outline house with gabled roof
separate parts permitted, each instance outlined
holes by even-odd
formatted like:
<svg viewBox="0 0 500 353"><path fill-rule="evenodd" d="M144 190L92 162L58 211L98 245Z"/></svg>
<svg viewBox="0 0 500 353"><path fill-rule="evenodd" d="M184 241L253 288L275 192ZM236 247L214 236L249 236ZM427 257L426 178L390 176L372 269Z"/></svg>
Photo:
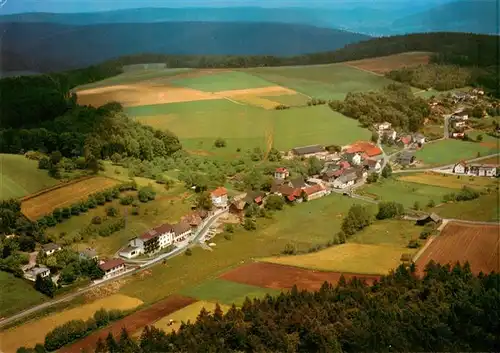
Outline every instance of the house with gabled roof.
<svg viewBox="0 0 500 353"><path fill-rule="evenodd" d="M294 156L307 158L315 156L321 159L320 157L322 156L326 156L328 153L322 145L309 145L307 146L297 147L292 149L291 151Z"/></svg>
<svg viewBox="0 0 500 353"><path fill-rule="evenodd" d="M284 179L288 178L290 174L287 168L281 167L280 167L275 170L274 177L277 179Z"/></svg>
<svg viewBox="0 0 500 353"><path fill-rule="evenodd" d="M215 207L222 208L227 206L228 202L228 196L227 189L224 187L218 187L218 188L214 190L210 193L211 197L212 203Z"/></svg>
<svg viewBox="0 0 500 353"><path fill-rule="evenodd" d="M290 180L289 185L294 188L298 188L300 189L308 186L303 177L301 176L300 176Z"/></svg>
<svg viewBox="0 0 500 353"><path fill-rule="evenodd" d="M182 222L181 220L181 222L174 224L172 227L174 235L174 242L176 243L185 241L189 239L192 233L192 231L191 226L186 222Z"/></svg>
<svg viewBox="0 0 500 353"><path fill-rule="evenodd" d="M42 245L42 249L46 256L50 256L54 254L56 252L62 250L62 248L59 244L53 243L50 243Z"/></svg>
<svg viewBox="0 0 500 353"><path fill-rule="evenodd" d="M453 173L458 174L466 174L468 170L468 167L466 162L464 161L459 161L453 168Z"/></svg>
<svg viewBox="0 0 500 353"><path fill-rule="evenodd" d="M327 194L327 190L321 185L320 184L316 184L305 188L301 191L303 191L304 198L306 201L310 201L324 196Z"/></svg>
<svg viewBox="0 0 500 353"><path fill-rule="evenodd" d="M116 258L108 261L102 262L99 265L100 268L104 273L103 279L109 278L118 275L123 272L125 271L126 267L125 268L125 263L122 259Z"/></svg>

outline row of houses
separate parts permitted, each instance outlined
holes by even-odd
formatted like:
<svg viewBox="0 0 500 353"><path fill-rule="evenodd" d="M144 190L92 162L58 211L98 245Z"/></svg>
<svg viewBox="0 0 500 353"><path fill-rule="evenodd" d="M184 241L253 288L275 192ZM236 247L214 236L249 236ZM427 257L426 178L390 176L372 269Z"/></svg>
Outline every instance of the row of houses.
<svg viewBox="0 0 500 353"><path fill-rule="evenodd" d="M421 146L427 141L424 135L420 133L409 134L399 133L394 129L392 128L392 124L388 122L373 125L381 138L384 138L394 143L400 144L404 147L408 147L412 145L412 144Z"/></svg>
<svg viewBox="0 0 500 353"><path fill-rule="evenodd" d="M462 175L479 176L490 177L494 177L498 175L499 169L499 164L477 164L475 163L469 164L464 161L462 161L454 165L453 169L453 173Z"/></svg>

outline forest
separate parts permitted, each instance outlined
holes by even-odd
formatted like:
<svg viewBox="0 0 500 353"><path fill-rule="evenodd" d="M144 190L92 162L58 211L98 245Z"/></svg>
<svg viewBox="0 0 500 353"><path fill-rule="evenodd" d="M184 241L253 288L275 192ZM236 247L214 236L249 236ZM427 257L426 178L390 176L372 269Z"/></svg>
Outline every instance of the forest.
<svg viewBox="0 0 500 353"><path fill-rule="evenodd" d="M352 118L359 120L362 125L366 127L370 127L375 123L390 122L394 128L398 128L404 131L410 131L415 132L423 126L424 119L429 115L430 109L426 101L422 98L414 96L409 86L398 84L390 84L382 90L378 92L348 93L344 101L332 101L328 103L332 109Z"/></svg>
<svg viewBox="0 0 500 353"><path fill-rule="evenodd" d="M288 293L251 300L247 298L240 310L234 306L224 313L217 306L212 314L203 308L195 322L182 324L178 332L168 334L153 327L146 327L138 342L133 341L125 329L117 339L110 335L97 343L95 353L114 352L126 353L159 352L335 352L492 352L500 350L500 294L498 287L500 275L496 273L473 275L468 264L442 266L431 262L426 267L424 277L417 276L414 264L409 267L401 266L371 286L357 279L346 282L342 276L336 287L325 282L318 292L300 291L295 287ZM35 351L23 347L18 353ZM37 352L45 352L42 345Z"/></svg>

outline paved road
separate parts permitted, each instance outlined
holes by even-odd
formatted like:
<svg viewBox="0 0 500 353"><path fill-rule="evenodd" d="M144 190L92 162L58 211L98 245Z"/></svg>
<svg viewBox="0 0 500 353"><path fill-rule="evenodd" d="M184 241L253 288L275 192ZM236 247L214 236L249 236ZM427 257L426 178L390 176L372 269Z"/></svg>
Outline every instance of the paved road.
<svg viewBox="0 0 500 353"><path fill-rule="evenodd" d="M227 209L216 212L210 216L204 227L197 233L190 244L187 244L183 247L176 248L174 251L159 256L143 264L139 267L135 269L96 284L92 284L75 292L28 309L17 314L0 321L0 328L8 324L16 321L24 317L55 305L61 303L69 301L91 290L100 286L106 285L115 280L127 277L153 266L159 262L173 257L179 255L188 247L195 246L210 228L217 219L223 214L227 212Z"/></svg>
<svg viewBox="0 0 500 353"><path fill-rule="evenodd" d="M444 139L448 139L449 137L449 120L451 116L452 115L443 115L444 119L444 132L443 137Z"/></svg>

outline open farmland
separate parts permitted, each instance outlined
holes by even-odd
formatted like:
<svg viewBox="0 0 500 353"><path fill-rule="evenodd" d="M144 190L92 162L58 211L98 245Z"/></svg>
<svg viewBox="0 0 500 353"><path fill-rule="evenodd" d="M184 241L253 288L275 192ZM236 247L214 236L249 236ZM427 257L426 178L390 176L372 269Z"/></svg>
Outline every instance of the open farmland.
<svg viewBox="0 0 500 353"><path fill-rule="evenodd" d="M427 263L432 260L441 264L449 264L453 265L457 262L464 263L468 261L470 265L472 272L478 274L479 272L490 273L491 271L500 272L500 227L498 224L484 225L471 224L456 222L449 222L441 232L428 246L419 257L416 263L418 269L421 274Z"/></svg>
<svg viewBox="0 0 500 353"><path fill-rule="evenodd" d="M63 324L68 321L81 319L86 320L94 315L96 311L102 308L109 310L113 309L122 310L129 310L137 307L143 303L138 299L119 294L116 294L105 298L97 300L89 304L87 304L55 314L50 315L39 320L27 323L21 326L10 329L0 333L0 348L3 353L13 353L21 346L25 346L29 347L44 342L45 335L56 327Z"/></svg>
<svg viewBox="0 0 500 353"><path fill-rule="evenodd" d="M263 261L283 265L294 266L309 269L347 273L378 274L388 274L393 269L400 265L400 259L402 254L411 252L399 246L387 245L375 245L348 243L331 247L327 249L312 253L302 255L286 256L281 256L261 259Z"/></svg>
<svg viewBox="0 0 500 353"><path fill-rule="evenodd" d="M24 309L41 303L47 299L47 297L33 288L33 283L23 279L15 277L13 274L1 271L0 272L0 317L4 317Z"/></svg>
<svg viewBox="0 0 500 353"><path fill-rule="evenodd" d="M448 139L426 144L421 150L418 150L415 155L417 159L422 161L424 164L433 166L453 164L461 160L466 160L476 158L480 153L480 156L484 156L498 152L498 147L489 146L485 146L479 143L462 141L454 139Z"/></svg>
<svg viewBox="0 0 500 353"><path fill-rule="evenodd" d="M332 64L328 65L299 66L281 67L273 67L253 68L242 70L245 72L252 74L275 84L289 88L311 97L320 98L328 100L335 99L342 100L348 92L352 92L369 91L379 89L392 82L392 81L378 75L360 70L343 64Z"/></svg>
<svg viewBox="0 0 500 353"><path fill-rule="evenodd" d="M151 325L157 328L164 330L165 332L176 331L180 328L182 322L189 322L193 323L196 321L197 317L202 309L203 308L212 313L214 312L216 303L204 301L198 301L170 314L155 322ZM223 313L226 313L230 308L230 306L221 304L220 307ZM170 320L174 321L172 325L169 326ZM135 333L140 334L141 330Z"/></svg>
<svg viewBox="0 0 500 353"><path fill-rule="evenodd" d="M82 339L71 345L62 348L57 352L62 353L69 353L80 352L83 350L94 349L99 338L105 340L106 336L111 332L114 337L118 339L121 331L123 327L126 327L129 332L132 333L143 328L148 325L150 325L159 319L191 304L195 302L195 299L179 296L171 296L151 306L136 312L114 323L109 326L90 335Z"/></svg>
<svg viewBox="0 0 500 353"><path fill-rule="evenodd" d="M462 202L452 202L439 205L431 210L444 218L449 218L475 221L496 222L500 222L500 201L498 195L498 190L492 190L488 195L481 195L478 199Z"/></svg>
<svg viewBox="0 0 500 353"><path fill-rule="evenodd" d="M336 284L342 274L337 272L329 272L309 270L290 266L261 262L257 262L242 266L221 275L220 278L230 281L262 287L276 289L291 289L295 284L298 289L313 290L318 290L325 281ZM344 273L344 276L347 280L353 277L363 278L368 282L372 282L380 277L378 276L369 276Z"/></svg>
<svg viewBox="0 0 500 353"><path fill-rule="evenodd" d="M230 305L234 304L238 306L242 305L246 297L251 299L254 298L263 297L267 294L274 295L279 293L279 291L273 289L258 287L250 285L238 283L221 279L211 279L193 287L188 288L181 291L181 294L201 300L223 303L223 304Z"/></svg>
<svg viewBox="0 0 500 353"><path fill-rule="evenodd" d="M491 178L468 176L460 176L459 179L456 175L442 174L435 172L427 172L423 173L419 173L406 175L402 174L397 179L404 182L409 182L455 189L460 189L465 186L481 189L487 187L493 187L499 184L497 181Z"/></svg>
<svg viewBox="0 0 500 353"><path fill-rule="evenodd" d="M220 72L214 71L214 73L210 75L205 75L194 77L176 78L175 76L170 82L175 85L207 92L214 92L232 90L259 88L273 86L274 84L261 78L239 71L226 71Z"/></svg>
<svg viewBox="0 0 500 353"><path fill-rule="evenodd" d="M384 74L390 71L401 69L405 67L410 67L427 64L429 63L431 53L423 52L409 52L381 57L345 62L344 64L363 70L364 70L378 74Z"/></svg>
<svg viewBox="0 0 500 353"><path fill-rule="evenodd" d="M74 203L80 201L85 200L89 195L112 187L118 183L116 180L111 179L99 176L73 182L67 184L40 194L22 202L21 207L22 213L31 220L36 220L50 213L56 208L60 208L69 206Z"/></svg>
<svg viewBox="0 0 500 353"><path fill-rule="evenodd" d="M0 200L12 198L19 198L55 185L59 182L48 175L47 171L38 169L38 162L27 158L22 155L0 154Z"/></svg>

